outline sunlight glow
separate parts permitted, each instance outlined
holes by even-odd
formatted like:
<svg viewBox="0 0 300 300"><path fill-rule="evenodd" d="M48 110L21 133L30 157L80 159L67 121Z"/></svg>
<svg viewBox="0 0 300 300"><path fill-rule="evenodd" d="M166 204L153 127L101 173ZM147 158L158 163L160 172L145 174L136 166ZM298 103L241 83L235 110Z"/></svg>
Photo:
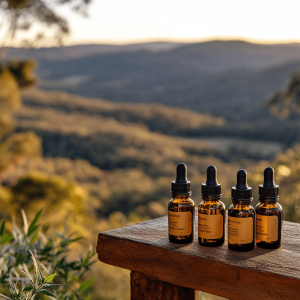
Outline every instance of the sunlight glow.
<svg viewBox="0 0 300 300"><path fill-rule="evenodd" d="M230 0L179 0L154 0L150 1L130 0L125 1L119 0L94 0L90 8L90 18L86 19L69 14L73 31L72 36L68 39L68 43L106 42L113 43L125 43L150 40L187 41L218 39L240 39L267 42L281 42L300 41L300 1L294 0L254 0L250 1Z"/></svg>
<svg viewBox="0 0 300 300"><path fill-rule="evenodd" d="M300 1L296 0L225 0L154 0L150 1L138 0L94 0L89 9L89 17L85 18L74 13L65 8L59 8L58 12L69 20L73 32L66 40L66 44L93 43L108 43L119 44L150 41L171 41L190 42L217 39L241 39L251 41L267 43L276 42L300 42Z"/></svg>

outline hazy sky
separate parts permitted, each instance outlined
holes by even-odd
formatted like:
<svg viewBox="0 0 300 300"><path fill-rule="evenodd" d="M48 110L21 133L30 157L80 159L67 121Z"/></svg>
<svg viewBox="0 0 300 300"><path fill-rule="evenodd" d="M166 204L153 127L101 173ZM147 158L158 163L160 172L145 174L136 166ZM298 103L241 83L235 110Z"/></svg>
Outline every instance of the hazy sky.
<svg viewBox="0 0 300 300"><path fill-rule="evenodd" d="M90 43L123 43L156 40L168 40L189 41L206 40L215 38L230 39L247 39L265 42L292 41L300 41L300 0L179 0L94 0L89 9L89 18L84 18L75 14L64 8L58 11L69 20L72 30L71 36L66 40L67 44Z"/></svg>
<svg viewBox="0 0 300 300"><path fill-rule="evenodd" d="M121 43L151 40L202 40L214 38L239 38L266 41L300 41L300 0L179 0L94 0L89 9L90 15L88 19L69 13L64 9L62 13L70 19L72 34L68 39L68 43L110 42Z"/></svg>

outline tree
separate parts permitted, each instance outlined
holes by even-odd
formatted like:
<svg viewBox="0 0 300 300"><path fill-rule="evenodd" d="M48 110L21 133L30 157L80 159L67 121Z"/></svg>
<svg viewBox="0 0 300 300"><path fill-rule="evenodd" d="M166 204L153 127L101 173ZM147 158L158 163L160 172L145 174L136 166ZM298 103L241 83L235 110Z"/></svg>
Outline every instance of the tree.
<svg viewBox="0 0 300 300"><path fill-rule="evenodd" d="M2 24L0 23L0 34L6 31L2 45L0 44L0 172L16 163L22 159L40 154L41 142L39 138L33 133L25 133L13 134L9 138L8 134L14 128L14 124L11 115L13 111L19 108L21 104L20 90L35 85L36 81L34 70L36 65L33 60L18 61L14 60L5 62L1 61L5 55L5 50L1 52L1 48L14 40L17 32L31 29L32 25L38 24L43 32L48 27L54 28L54 36L57 42L61 42L62 38L70 32L67 21L61 17L56 13L55 8L60 5L68 5L75 11L85 14L85 9L92 0L55 0L51 1L43 0L0 0L0 21L2 17ZM42 39L43 35L40 31L33 40L24 40L23 43L28 46L38 40ZM12 142L15 144L12 149Z"/></svg>
<svg viewBox="0 0 300 300"><path fill-rule="evenodd" d="M29 46L33 43L44 38L45 28L53 27L53 37L58 43L62 43L62 38L70 32L70 29L67 20L57 14L56 9L58 5L69 5L72 10L79 12L84 15L86 15L86 8L89 3L90 5L91 0L56 0L52 1L38 0L0 0L0 12L3 16L2 21L2 25L0 22L0 29L6 33L2 32L4 39L2 46L3 47L12 42L19 31L27 31L32 28L32 25L39 25L40 29L36 34L34 39L23 39L23 46Z"/></svg>
<svg viewBox="0 0 300 300"><path fill-rule="evenodd" d="M17 109L18 109L21 103L20 94L20 89L32 86L36 83L36 79L34 73L35 66L35 62L31 60L24 61L20 60L20 61L13 60L1 65L0 66L0 123L3 116L8 116L7 114L12 112ZM0 134L1 138L1 131L4 129L1 125Z"/></svg>
<svg viewBox="0 0 300 300"><path fill-rule="evenodd" d="M35 84L36 80L33 72L35 65L34 61L29 60L27 61L11 61L4 64L0 65L0 172L13 165L22 161L27 158L40 155L41 153L41 140L33 132L29 133L18 133L8 134L14 129L14 124L12 116L13 112L20 107L21 103L20 90Z"/></svg>
<svg viewBox="0 0 300 300"><path fill-rule="evenodd" d="M277 91L269 98L267 102L267 106L271 109L272 112L282 118L286 117L290 114L291 110L296 110L294 111L300 112L300 72L295 72L290 78L287 82L285 88L281 89Z"/></svg>

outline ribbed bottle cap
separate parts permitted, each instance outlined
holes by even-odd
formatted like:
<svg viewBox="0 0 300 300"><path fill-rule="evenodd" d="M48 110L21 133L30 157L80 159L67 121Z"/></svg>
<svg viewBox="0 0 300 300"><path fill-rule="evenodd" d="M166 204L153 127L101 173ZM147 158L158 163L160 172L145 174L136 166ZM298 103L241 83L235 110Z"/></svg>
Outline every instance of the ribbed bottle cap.
<svg viewBox="0 0 300 300"><path fill-rule="evenodd" d="M267 199L278 199L279 197L279 185L276 185L274 181L274 169L270 167L267 167L264 171L264 183L260 185L259 186L259 198L260 200Z"/></svg>
<svg viewBox="0 0 300 300"><path fill-rule="evenodd" d="M232 199L232 200L243 201L252 201L252 188L248 186L247 181L247 172L244 170L239 170L237 173L237 182L236 186L232 187L231 193Z"/></svg>
<svg viewBox="0 0 300 300"><path fill-rule="evenodd" d="M207 178L206 183L202 183L201 189L201 193L202 197L219 197L221 194L221 184L218 183L217 178L217 169L216 167L212 165L207 168Z"/></svg>
<svg viewBox="0 0 300 300"><path fill-rule="evenodd" d="M191 185L190 181L187 180L187 168L185 164L182 163L177 166L176 174L176 178L173 182L172 180L171 189L171 194L191 194Z"/></svg>

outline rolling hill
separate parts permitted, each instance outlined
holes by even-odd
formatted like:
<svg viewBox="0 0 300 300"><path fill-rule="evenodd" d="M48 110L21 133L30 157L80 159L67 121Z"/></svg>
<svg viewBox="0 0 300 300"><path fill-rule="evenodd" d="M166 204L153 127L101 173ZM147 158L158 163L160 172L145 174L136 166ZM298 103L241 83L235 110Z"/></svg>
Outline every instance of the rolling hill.
<svg viewBox="0 0 300 300"><path fill-rule="evenodd" d="M115 102L148 103L159 103L171 106L190 109L203 113L207 113L224 118L229 122L255 122L267 119L275 123L276 118L270 114L263 104L270 94L284 85L287 78L294 72L300 69L300 44L274 45L267 45L255 44L239 41L213 41L202 43L191 44L169 43L154 43L118 46L110 45L83 45L61 48L46 48L26 50L14 49L8 53L7 58L18 57L31 57L37 60L39 65L37 73L40 79L40 87L46 89L57 89L79 95L95 98L100 98Z"/></svg>
<svg viewBox="0 0 300 300"><path fill-rule="evenodd" d="M179 131L175 123L169 127L169 134L187 134L194 137L211 136L224 136L281 142L287 147L300 140L299 130L300 118L295 112L288 119L280 120L271 114L264 104L269 95L283 86L290 75L300 69L300 44L274 45L253 44L240 41L214 41L202 43L189 44L171 43L151 43L119 46L111 45L82 45L62 48L20 49L12 49L6 58L19 57L31 57L37 60L39 65L37 72L40 82L40 88L50 90L62 90L66 92L96 99L104 99L118 104L119 110L117 119L122 120L124 106L120 103L158 103L173 107L187 109L223 118L226 122L225 126L208 129L196 126ZM159 125L156 121L146 121L150 129L160 133ZM139 120L140 114L138 106L135 106L135 113L131 112L130 117ZM110 115L109 109L105 113L106 117ZM125 120L129 117L127 110ZM160 118L160 122L167 123ZM152 108L151 114L155 114Z"/></svg>
<svg viewBox="0 0 300 300"><path fill-rule="evenodd" d="M16 113L15 117L17 122L18 130L23 131L31 130L37 133L43 140L44 155L68 157L74 159L78 158L85 159L94 165L104 169L111 170L117 168L141 168L152 174L160 174L165 172L170 168L164 167L164 163L180 161L184 158L188 159L188 153L192 151L197 156L207 154L213 149L210 145L199 140L183 138L184 132L197 128L221 126L225 123L223 119L197 113L187 110L181 110L174 108L168 108L162 105L145 104L141 105L124 104L120 105L101 100L94 100L78 97L61 92L47 92L35 90L30 90L23 94L24 106Z"/></svg>
<svg viewBox="0 0 300 300"><path fill-rule="evenodd" d="M99 99L89 99L57 91L45 91L33 89L23 93L23 107L15 113L16 131L32 131L42 138L43 148L43 157L32 160L14 172L20 175L29 172L39 172L61 176L77 183L88 191L91 204L98 211L100 216L108 217L112 212L119 210L127 214L135 210L139 205L143 205L140 214L147 216L160 216L159 212L155 213L153 205L158 209L159 204L153 202L164 203L164 208L169 195L170 182L174 176L174 171L179 162L184 161L189 167L189 173L198 184L194 189L199 195L201 186L199 182L203 179L207 165L213 163L222 167L219 176L230 185L234 177L230 178L226 175L233 168L237 168L238 163L227 164L212 156L216 152L211 144L198 139L189 138L185 133L196 128L211 128L224 126L224 119L201 114L193 111L167 107L163 105L143 104L138 105L113 103Z"/></svg>

